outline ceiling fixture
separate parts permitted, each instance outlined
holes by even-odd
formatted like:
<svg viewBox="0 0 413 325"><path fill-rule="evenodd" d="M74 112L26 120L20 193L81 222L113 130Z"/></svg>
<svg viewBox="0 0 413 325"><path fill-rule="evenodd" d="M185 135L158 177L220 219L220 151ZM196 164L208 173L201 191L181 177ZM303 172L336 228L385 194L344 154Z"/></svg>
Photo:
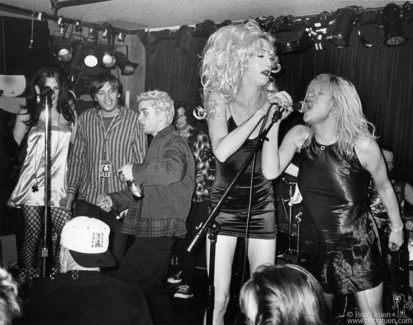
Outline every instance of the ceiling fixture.
<svg viewBox="0 0 413 325"><path fill-rule="evenodd" d="M58 60L64 63L71 61L72 57L72 51L69 45L64 47L60 48L57 53Z"/></svg>
<svg viewBox="0 0 413 325"><path fill-rule="evenodd" d="M98 64L98 53L95 47L96 46L90 46L87 50L86 55L84 58L84 63L87 67L92 68L97 66Z"/></svg>
<svg viewBox="0 0 413 325"><path fill-rule="evenodd" d="M134 73L139 64L135 63L134 63L130 61L129 62L128 53L128 48L126 45L126 54L119 51L116 51L114 54L116 61L115 61L120 70L122 75L128 76Z"/></svg>
<svg viewBox="0 0 413 325"><path fill-rule="evenodd" d="M108 43L108 47L107 50L104 50L103 53L101 60L102 65L106 67L107 68L114 68L116 64L116 58L113 53L114 51L115 46L114 45L114 36L112 33L109 38L107 38ZM119 36L120 38L120 33ZM124 42L124 37L123 40Z"/></svg>
<svg viewBox="0 0 413 325"><path fill-rule="evenodd" d="M327 37L328 40L339 48L343 48L348 46L353 27L358 16L357 12L355 7L347 7L339 10L338 16L333 26L332 31Z"/></svg>
<svg viewBox="0 0 413 325"><path fill-rule="evenodd" d="M50 0L52 8L55 12L56 15L57 13L57 11L62 8L89 4L102 2L111 1L113 0L59 0L61 1L55 0Z"/></svg>
<svg viewBox="0 0 413 325"><path fill-rule="evenodd" d="M403 17L401 8L397 4L391 3L384 8L382 14L384 34L385 37L384 44L388 46L395 46L400 45L406 42L408 38L403 35L403 24L402 17Z"/></svg>
<svg viewBox="0 0 413 325"><path fill-rule="evenodd" d="M67 28L63 31L59 44L58 44L56 52L58 60L64 63L66 63L72 60L72 54L73 50L72 46L73 38L73 24L71 30L69 37L65 38Z"/></svg>
<svg viewBox="0 0 413 325"><path fill-rule="evenodd" d="M116 64L116 57L110 53L105 51L102 57L102 64L107 68L113 68Z"/></svg>

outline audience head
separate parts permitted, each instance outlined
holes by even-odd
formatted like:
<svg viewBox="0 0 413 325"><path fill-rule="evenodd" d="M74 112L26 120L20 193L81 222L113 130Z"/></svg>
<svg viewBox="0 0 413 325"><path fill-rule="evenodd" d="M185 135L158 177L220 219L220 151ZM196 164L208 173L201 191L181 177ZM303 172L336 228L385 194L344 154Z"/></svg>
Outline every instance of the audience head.
<svg viewBox="0 0 413 325"><path fill-rule="evenodd" d="M310 273L300 266L291 264L284 265L261 265L241 289L240 300L241 311L245 314L251 324L257 325L264 324L279 325L277 324L300 325L309 325L324 324L328 313L322 287Z"/></svg>
<svg viewBox="0 0 413 325"><path fill-rule="evenodd" d="M44 105L39 105L40 100L43 99L41 95L48 86L53 92L51 96L51 106L56 107L57 112L61 113L67 121L74 122L74 114L69 104L69 89L67 76L62 68L57 66L48 66L39 69L33 78L32 78L27 98L27 103L26 107L30 116L29 125L36 125L41 111L44 109Z"/></svg>
<svg viewBox="0 0 413 325"><path fill-rule="evenodd" d="M174 116L174 102L171 98L166 92L157 90L152 90L140 94L137 98L139 113L139 122L142 124L144 133L149 134L154 136L160 131L166 127L172 124Z"/></svg>
<svg viewBox="0 0 413 325"><path fill-rule="evenodd" d="M123 85L116 77L110 74L100 74L93 79L90 89L90 95L94 102L96 108L100 109L105 107L104 99L99 96L99 92L103 88L109 90L111 95L110 99L112 100L111 106L124 105Z"/></svg>
<svg viewBox="0 0 413 325"><path fill-rule="evenodd" d="M2 268L0 268L0 325L7 325L12 324L12 319L21 315L21 309L20 300L18 297L18 287L16 282L8 272Z"/></svg>
<svg viewBox="0 0 413 325"><path fill-rule="evenodd" d="M362 109L362 104L357 91L353 84L341 77L329 74L322 74L315 77L308 85L305 99L310 109L319 102L326 102L332 109L331 113L335 117L337 129L338 146L341 153L345 154L349 158L354 157L354 146L357 140L363 139L365 140L374 139L374 126L369 122L366 119ZM304 114L304 121L310 125L310 130L314 136L312 128L311 114Z"/></svg>
<svg viewBox="0 0 413 325"><path fill-rule="evenodd" d="M97 219L83 216L79 216L68 221L63 228L61 235L61 250L60 254L61 272L64 273L71 270L80 269L97 269L101 267L110 267L115 266L116 262L108 249L110 228L103 222Z"/></svg>
<svg viewBox="0 0 413 325"><path fill-rule="evenodd" d="M210 92L217 91L221 93L226 97L231 98L238 92L244 72L247 70L248 60L260 53L262 51L264 42L268 42L273 50L274 37L270 34L261 30L258 23L254 20L251 20L246 23L233 24L222 27L209 37L204 50L201 71L201 80L204 87L204 96L207 98ZM274 65L276 60L275 53L271 53L274 57Z"/></svg>
<svg viewBox="0 0 413 325"><path fill-rule="evenodd" d="M187 128L189 126L193 126L195 123L195 118L193 114L192 115L192 111L184 101L175 101L174 104L175 111L174 120L173 124L174 124L178 131L179 130L183 130Z"/></svg>

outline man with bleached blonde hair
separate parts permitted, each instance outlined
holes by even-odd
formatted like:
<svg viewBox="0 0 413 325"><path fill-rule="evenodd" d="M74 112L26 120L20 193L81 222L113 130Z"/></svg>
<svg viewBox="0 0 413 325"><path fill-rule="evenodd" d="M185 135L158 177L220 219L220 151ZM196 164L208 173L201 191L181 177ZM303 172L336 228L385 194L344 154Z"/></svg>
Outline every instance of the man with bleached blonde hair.
<svg viewBox="0 0 413 325"><path fill-rule="evenodd" d="M139 120L145 134L153 136L152 140L142 164L125 165L118 170L120 177L141 187L143 192L143 197L141 201L134 201L132 195L127 191L102 195L100 207L106 211L121 211L128 207L129 220L133 220L130 226L135 235L135 241L123 259L115 276L122 279L140 286L146 294L154 323L173 324L173 316L166 290L163 283L167 275L172 247L177 238L184 238L187 232L186 221L188 215L195 186L195 165L192 153L184 138L179 135L172 124L174 113L173 101L166 92L156 90L146 92L138 96L139 114Z"/></svg>

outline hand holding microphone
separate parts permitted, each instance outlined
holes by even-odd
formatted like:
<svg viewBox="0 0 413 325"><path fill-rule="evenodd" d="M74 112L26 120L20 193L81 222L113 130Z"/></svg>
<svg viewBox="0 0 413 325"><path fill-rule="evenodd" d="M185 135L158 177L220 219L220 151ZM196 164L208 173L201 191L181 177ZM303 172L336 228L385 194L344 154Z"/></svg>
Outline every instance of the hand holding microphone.
<svg viewBox="0 0 413 325"><path fill-rule="evenodd" d="M291 106L292 109L300 113L305 113L307 111L308 107L307 103L304 101L294 101L292 105Z"/></svg>
<svg viewBox="0 0 413 325"><path fill-rule="evenodd" d="M306 102L302 101L293 101L291 97L288 93L284 91L276 92L268 91L267 95L267 99L270 103L269 109L274 109L272 117L273 122L276 122L281 119L285 119L293 110L303 113L307 110L307 106Z"/></svg>

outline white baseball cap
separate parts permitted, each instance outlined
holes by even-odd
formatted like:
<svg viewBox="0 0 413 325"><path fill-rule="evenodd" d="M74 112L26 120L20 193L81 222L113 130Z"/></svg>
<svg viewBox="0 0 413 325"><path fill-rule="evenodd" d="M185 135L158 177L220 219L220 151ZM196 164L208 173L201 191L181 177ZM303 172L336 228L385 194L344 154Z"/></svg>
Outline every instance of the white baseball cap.
<svg viewBox="0 0 413 325"><path fill-rule="evenodd" d="M61 236L61 245L69 250L74 260L80 265L84 267L111 267L117 265L112 255L108 250L110 228L103 222L97 219L83 216L79 216L68 221L63 228Z"/></svg>

